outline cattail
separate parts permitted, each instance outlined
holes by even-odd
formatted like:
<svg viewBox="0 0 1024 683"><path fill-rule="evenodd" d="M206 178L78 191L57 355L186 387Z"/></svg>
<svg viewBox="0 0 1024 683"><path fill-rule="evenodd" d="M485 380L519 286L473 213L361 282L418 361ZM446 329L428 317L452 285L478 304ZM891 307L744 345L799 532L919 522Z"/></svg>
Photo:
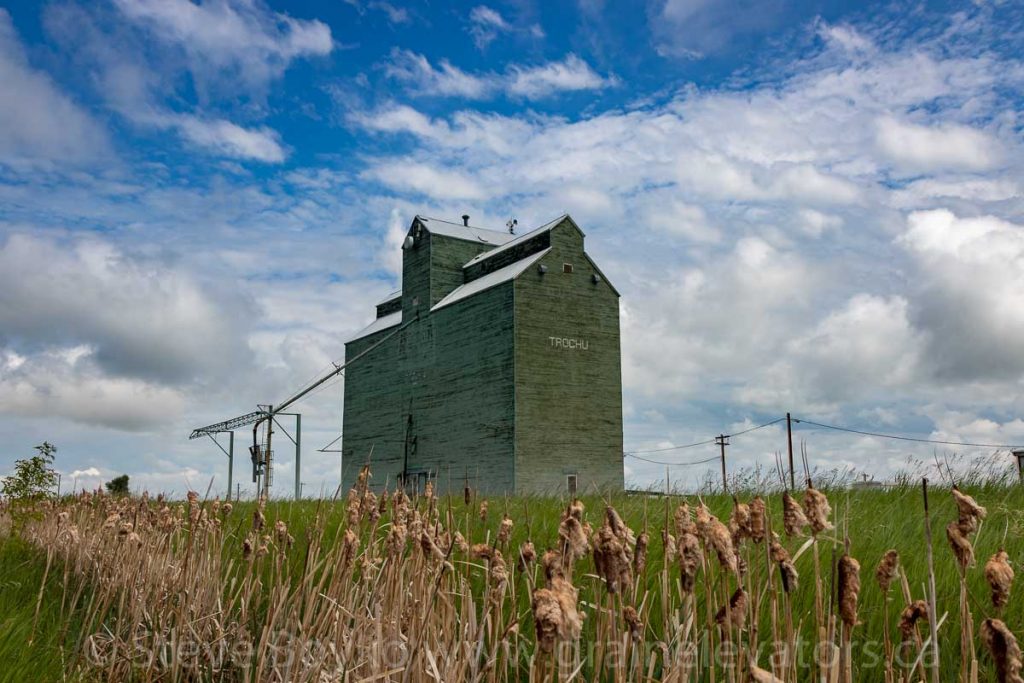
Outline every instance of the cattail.
<svg viewBox="0 0 1024 683"><path fill-rule="evenodd" d="M1011 588L1014 577L1014 571L1009 561L1009 555L1001 548L997 553L992 556L986 563L984 569L985 576L990 586L993 606L999 609L1005 607L1008 602Z"/></svg>
<svg viewBox="0 0 1024 683"><path fill-rule="evenodd" d="M499 526L497 537L498 544L504 546L508 544L514 524L513 520L506 514L504 514Z"/></svg>
<svg viewBox="0 0 1024 683"><path fill-rule="evenodd" d="M468 554L470 550L470 546L460 531L456 531L454 535L453 541L457 549L464 554Z"/></svg>
<svg viewBox="0 0 1024 683"><path fill-rule="evenodd" d="M794 497L787 492L783 492L783 517L784 529L787 536L791 537L803 535L803 529L810 524L800 505Z"/></svg>
<svg viewBox="0 0 1024 683"><path fill-rule="evenodd" d="M583 514L585 510L585 507L582 501L578 499L573 499L568 506L566 516L571 517L582 523L583 519Z"/></svg>
<svg viewBox="0 0 1024 683"><path fill-rule="evenodd" d="M358 526L361 520L363 511L362 504L362 496L357 487L352 487L348 492L346 509L348 524L351 527Z"/></svg>
<svg viewBox="0 0 1024 683"><path fill-rule="evenodd" d="M751 537L752 533L751 524L751 511L749 505L740 502L734 498L734 506L730 518L728 527L733 539L734 543L738 543L742 539Z"/></svg>
<svg viewBox="0 0 1024 683"><path fill-rule="evenodd" d="M669 529L663 529L662 532L663 550L665 561L668 563L672 563L675 559L677 551L677 542L675 537L667 531Z"/></svg>
<svg viewBox="0 0 1024 683"><path fill-rule="evenodd" d="M420 534L420 546L423 553L426 558L440 562L445 559L445 554L437 544L435 539L427 529L423 529Z"/></svg>
<svg viewBox="0 0 1024 683"><path fill-rule="evenodd" d="M697 530L696 526L693 522L689 506L683 502L676 510L674 514L675 529L677 538L682 536L686 533L696 534Z"/></svg>
<svg viewBox="0 0 1024 683"><path fill-rule="evenodd" d="M634 554L634 575L642 577L645 571L647 560L647 556L649 541L649 534L646 532L642 532L637 536Z"/></svg>
<svg viewBox="0 0 1024 683"><path fill-rule="evenodd" d="M783 683L783 681L770 672L763 669L751 663L750 668L750 679L752 683Z"/></svg>
<svg viewBox="0 0 1024 683"><path fill-rule="evenodd" d="M913 639L917 622L923 619L928 619L928 608L927 603L923 600L918 600L911 603L902 611L900 621L898 627L901 633L903 642L908 642Z"/></svg>
<svg viewBox="0 0 1024 683"><path fill-rule="evenodd" d="M779 565L783 585L783 589L786 593L790 593L798 589L799 575L789 553L786 549L776 538L771 541L770 548L770 553L771 559Z"/></svg>
<svg viewBox="0 0 1024 683"><path fill-rule="evenodd" d="M266 518L262 511L262 505L260 505L254 509L253 516L253 530L257 532L262 531L266 524Z"/></svg>
<svg viewBox="0 0 1024 683"><path fill-rule="evenodd" d="M860 565L858 561L848 554L844 554L839 560L838 567L839 612L844 625L849 629L857 624L858 597L861 587L859 574L860 570Z"/></svg>
<svg viewBox="0 0 1024 683"><path fill-rule="evenodd" d="M803 504L806 517L812 529L812 533L816 535L824 531L834 528L828 518L831 513L831 508L825 494L810 486L806 490Z"/></svg>
<svg viewBox="0 0 1024 683"><path fill-rule="evenodd" d="M518 566L519 572L524 572L528 571L535 561L537 556L533 542L527 541L521 545L519 551Z"/></svg>
<svg viewBox="0 0 1024 683"><path fill-rule="evenodd" d="M427 481L424 488L423 498L429 502L432 502L435 496L434 493L434 485L433 481Z"/></svg>
<svg viewBox="0 0 1024 683"><path fill-rule="evenodd" d="M339 561L343 568L348 567L357 554L360 543L360 539L353 529L347 528L343 536L342 545Z"/></svg>
<svg viewBox="0 0 1024 683"><path fill-rule="evenodd" d="M229 502L225 502L221 507L221 511L224 516L229 515L233 509L233 505Z"/></svg>
<svg viewBox="0 0 1024 683"><path fill-rule="evenodd" d="M486 499L480 502L478 515L480 520L486 523L488 514L488 502Z"/></svg>
<svg viewBox="0 0 1024 683"><path fill-rule="evenodd" d="M275 533L278 546L285 548L290 548L294 542L294 538L289 534L286 523L282 520L277 520L275 523Z"/></svg>
<svg viewBox="0 0 1024 683"><path fill-rule="evenodd" d="M1022 667L1022 653L1014 635L1002 621L998 619L988 618L982 624L981 631L982 639L996 664L997 678L998 683L1024 683L1024 679L1021 675Z"/></svg>
<svg viewBox="0 0 1024 683"><path fill-rule="evenodd" d="M749 505L750 511L750 538L754 543L759 544L764 541L767 527L767 516L766 503L762 497L758 496L753 499Z"/></svg>
<svg viewBox="0 0 1024 683"><path fill-rule="evenodd" d="M625 546L622 541L615 533L611 526L606 524L598 530L593 549L595 567L598 575L602 577L609 593L617 593L621 585L631 585L631 563Z"/></svg>
<svg viewBox="0 0 1024 683"><path fill-rule="evenodd" d="M248 537L243 540L242 554L244 559L250 559L253 551L253 544L251 539L252 538Z"/></svg>
<svg viewBox="0 0 1024 683"><path fill-rule="evenodd" d="M631 639L635 642L640 642L643 637L643 624L636 609L630 605L623 608L623 617L628 629Z"/></svg>
<svg viewBox="0 0 1024 683"><path fill-rule="evenodd" d="M985 518L987 514L986 508L978 505L974 498L961 492L955 485L951 491L958 509L958 523L963 536L976 532L978 525L978 521Z"/></svg>
<svg viewBox="0 0 1024 683"><path fill-rule="evenodd" d="M964 533L960 522L952 522L948 524L946 529L948 542L962 570L974 565L974 553L972 544Z"/></svg>
<svg viewBox="0 0 1024 683"><path fill-rule="evenodd" d="M371 490L366 490L363 495L360 505L360 516L365 519L368 519L371 524L375 524L379 518L381 514L378 508L377 496Z"/></svg>
<svg viewBox="0 0 1024 683"><path fill-rule="evenodd" d="M894 549L889 549L883 556L876 569L875 576L878 583L883 593L887 593L892 582L898 578L900 559L898 552Z"/></svg>
<svg viewBox="0 0 1024 683"><path fill-rule="evenodd" d="M532 606L537 642L542 652L547 653L552 652L560 634L564 629L562 611L558 600L553 591L546 588L535 590L533 594Z"/></svg>
<svg viewBox="0 0 1024 683"><path fill-rule="evenodd" d="M467 482L464 486L464 492L463 490L464 498L464 503L467 507L471 505L472 499L472 490Z"/></svg>
<svg viewBox="0 0 1024 683"><path fill-rule="evenodd" d="M371 473L369 464L364 464L361 468L357 476L357 480L354 488L361 494L367 488Z"/></svg>
<svg viewBox="0 0 1024 683"><path fill-rule="evenodd" d="M582 525L577 517L571 515L564 518L559 526L560 548L561 555L567 569L577 560L583 557L587 554L589 547L586 534Z"/></svg>
<svg viewBox="0 0 1024 683"><path fill-rule="evenodd" d="M556 550L547 550L541 557L541 564L544 570L545 579L550 583L554 577L564 577L563 563L563 559L560 552Z"/></svg>
<svg viewBox="0 0 1024 683"><path fill-rule="evenodd" d="M407 536L407 527L403 524L393 523L389 531L387 541L387 546L389 553L393 556L400 556L404 551L406 546Z"/></svg>
<svg viewBox="0 0 1024 683"><path fill-rule="evenodd" d="M745 621L747 606L747 593L741 588L737 588L729 600L728 610L724 604L718 611L714 619L719 625L726 626L727 618L730 626L738 629L743 627Z"/></svg>
<svg viewBox="0 0 1024 683"><path fill-rule="evenodd" d="M695 588L697 572L702 563L703 555L698 537L691 533L684 533L677 542L677 553L681 572L680 579L682 590L688 594L692 594Z"/></svg>
<svg viewBox="0 0 1024 683"><path fill-rule="evenodd" d="M732 538L726 526L719 521L708 509L705 505L701 504L697 509L696 516L696 526L704 543L714 549L719 561L723 568L734 574L738 574L738 569L735 552L733 547Z"/></svg>

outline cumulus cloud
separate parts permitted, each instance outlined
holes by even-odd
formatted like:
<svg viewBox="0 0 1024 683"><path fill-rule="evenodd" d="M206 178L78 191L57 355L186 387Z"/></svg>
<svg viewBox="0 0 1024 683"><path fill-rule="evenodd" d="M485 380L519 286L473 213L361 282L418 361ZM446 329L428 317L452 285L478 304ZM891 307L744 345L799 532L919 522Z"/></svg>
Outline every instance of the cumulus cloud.
<svg viewBox="0 0 1024 683"><path fill-rule="evenodd" d="M246 348L234 323L250 305L244 298L216 297L189 274L167 263L127 254L101 240L79 240L63 244L44 238L14 233L0 247L0 340L13 348L37 353L51 347L85 347L97 367L114 376L173 383L186 382L205 372L221 373L246 358ZM131 385L119 384L112 388L119 390Z"/></svg>
<svg viewBox="0 0 1024 683"><path fill-rule="evenodd" d="M263 87L269 82L279 77L293 60L304 57L328 55L334 46L328 25L316 20L300 20L283 13L273 11L258 1L217 0L200 4L185 0L115 0L115 5L126 18L142 26L156 39L183 52L187 57L192 75L205 82L213 72L219 75L218 80L237 79L250 87Z"/></svg>
<svg viewBox="0 0 1024 683"><path fill-rule="evenodd" d="M928 356L937 376L944 381L961 381L1003 379L1017 382L1024 374L1024 358L1019 351L1024 330L1024 226L991 216L959 217L948 209L912 212L907 219L907 229L898 241L909 253L915 263L913 320L929 335Z"/></svg>
<svg viewBox="0 0 1024 683"><path fill-rule="evenodd" d="M482 186L471 177L460 172L438 168L425 164L386 161L376 165L365 173L366 177L374 179L392 188L408 191L439 199L482 199L486 194Z"/></svg>
<svg viewBox="0 0 1024 683"><path fill-rule="evenodd" d="M83 109L57 87L44 72L32 68L8 12L0 7L0 81L5 85L0 91L0 161L10 163L35 160L80 163L94 160L107 154L109 143L106 130Z"/></svg>
<svg viewBox="0 0 1024 683"><path fill-rule="evenodd" d="M179 130L183 137L194 144L211 150L223 156L274 163L283 161L288 156L277 132L265 126L248 129L226 120L219 119L205 120L198 117L186 115L160 116L169 126Z"/></svg>
<svg viewBox="0 0 1024 683"><path fill-rule="evenodd" d="M914 171L956 170L977 171L989 169L1001 162L1002 154L998 141L986 133L964 125L923 126L889 117L884 117L878 121L877 143L883 154L903 169Z"/></svg>

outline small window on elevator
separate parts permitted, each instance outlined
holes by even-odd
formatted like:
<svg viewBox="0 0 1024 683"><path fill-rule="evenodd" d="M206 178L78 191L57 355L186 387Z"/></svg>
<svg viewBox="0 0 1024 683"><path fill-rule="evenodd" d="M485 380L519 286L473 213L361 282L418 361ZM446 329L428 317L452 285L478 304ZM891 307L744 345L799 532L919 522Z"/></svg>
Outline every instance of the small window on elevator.
<svg viewBox="0 0 1024 683"><path fill-rule="evenodd" d="M563 273L569 274L573 273L573 264L567 263L563 263Z"/></svg>
<svg viewBox="0 0 1024 683"><path fill-rule="evenodd" d="M567 488L569 496L575 496L577 492L577 486L578 474L569 474L566 479L567 483Z"/></svg>

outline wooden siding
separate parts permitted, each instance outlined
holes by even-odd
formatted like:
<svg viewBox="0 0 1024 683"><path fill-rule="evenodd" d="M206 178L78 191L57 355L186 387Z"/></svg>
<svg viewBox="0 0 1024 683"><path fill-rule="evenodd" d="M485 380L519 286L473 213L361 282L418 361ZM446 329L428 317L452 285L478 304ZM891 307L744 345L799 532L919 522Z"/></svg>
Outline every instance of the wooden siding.
<svg viewBox="0 0 1024 683"><path fill-rule="evenodd" d="M551 231L551 252L540 261L549 267L543 276L537 269L528 269L515 282L516 492L565 494L567 474L578 474L578 491L623 487L621 369L618 297L605 280L595 284L592 278L596 271L583 252L583 235L568 219ZM572 274L562 273L565 262L573 265Z"/></svg>

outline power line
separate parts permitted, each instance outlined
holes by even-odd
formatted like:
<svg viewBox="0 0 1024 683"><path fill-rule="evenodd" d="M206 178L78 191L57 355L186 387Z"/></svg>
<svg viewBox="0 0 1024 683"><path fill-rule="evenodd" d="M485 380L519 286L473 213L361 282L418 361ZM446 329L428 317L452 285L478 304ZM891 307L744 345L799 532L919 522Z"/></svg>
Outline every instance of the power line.
<svg viewBox="0 0 1024 683"><path fill-rule="evenodd" d="M654 449L629 451L625 454L634 457L639 453L655 453L686 449L698 446L717 443L717 436L712 438L698 442L677 446ZM729 438L749 433L778 423L785 420L785 416L773 420L732 434L726 434L725 437ZM660 464L675 464L673 463L657 463ZM644 460L644 458L637 458Z"/></svg>
<svg viewBox="0 0 1024 683"><path fill-rule="evenodd" d="M991 444L937 440L902 436L889 434L877 433L833 425L825 424L803 419L794 418L791 420L796 423L801 423L827 429L852 433L874 437L891 439L905 441L936 444L1001 449L1011 449L1020 448L1020 446L1001 444Z"/></svg>
<svg viewBox="0 0 1024 683"><path fill-rule="evenodd" d="M670 462L662 461L646 458L636 455L633 453L625 453L626 456L654 464L674 466L691 466L703 464L719 460L719 456L714 456L710 458L692 462Z"/></svg>

